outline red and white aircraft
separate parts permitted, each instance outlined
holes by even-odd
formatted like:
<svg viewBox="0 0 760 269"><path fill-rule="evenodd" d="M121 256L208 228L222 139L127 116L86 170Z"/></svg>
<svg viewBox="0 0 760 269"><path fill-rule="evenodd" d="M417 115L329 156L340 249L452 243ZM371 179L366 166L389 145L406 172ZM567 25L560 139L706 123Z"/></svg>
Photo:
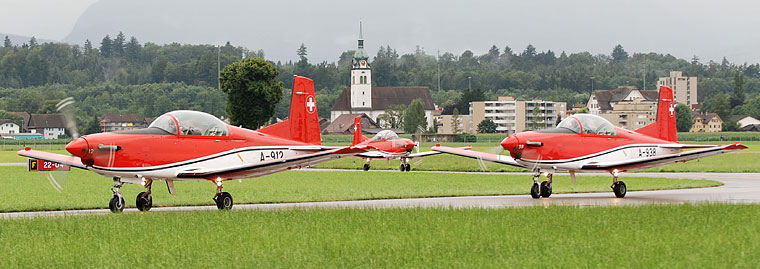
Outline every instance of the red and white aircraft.
<svg viewBox="0 0 760 269"><path fill-rule="evenodd" d="M508 156L461 150L442 146L434 146L432 150L530 169L534 171L534 182L531 188L532 198L549 197L552 192L552 174L559 171L568 171L575 183L575 172L592 172L607 171L613 175L612 188L616 196L621 198L625 196L627 191L625 183L618 180L619 173L627 171L686 161L748 148L738 143L727 145L695 145L679 144L677 138L673 91L667 87L661 87L656 122L634 131L618 128L602 117L588 114L577 114L563 120L554 128L518 133L507 137L501 143L502 148L510 152ZM543 170L548 179L539 184L538 180Z"/></svg>
<svg viewBox="0 0 760 269"><path fill-rule="evenodd" d="M396 133L391 130L383 130L379 132L371 139L363 135L361 127L360 117L356 117L354 121L354 133L352 145L363 146L376 150L357 154L355 157L365 158L366 162L363 167L364 171L370 170L370 163L372 159L401 159L400 171L410 171L411 167L409 160L413 158L440 154L440 152L435 151L419 152L419 146L413 140L399 137ZM411 153L416 146L418 153Z"/></svg>
<svg viewBox="0 0 760 269"><path fill-rule="evenodd" d="M153 181L165 180L170 193L175 194L173 181L194 180L211 181L218 187L213 199L219 209L231 209L233 202L231 195L222 191L223 182L227 180L256 177L296 168L307 167L318 163L364 152L364 146L332 147L322 147L313 80L296 75L289 119L255 131L226 124L214 116L202 112L185 110L168 112L154 120L148 128L136 130L86 135L75 139L66 146L66 150L74 156L69 156L33 150L27 148L18 152L20 156L50 161L92 171L114 179L113 195L108 206L112 212L121 212L124 208L124 200L119 190L123 183L142 184L147 190L138 194L136 201L137 209L147 212L152 206L151 186Z"/></svg>

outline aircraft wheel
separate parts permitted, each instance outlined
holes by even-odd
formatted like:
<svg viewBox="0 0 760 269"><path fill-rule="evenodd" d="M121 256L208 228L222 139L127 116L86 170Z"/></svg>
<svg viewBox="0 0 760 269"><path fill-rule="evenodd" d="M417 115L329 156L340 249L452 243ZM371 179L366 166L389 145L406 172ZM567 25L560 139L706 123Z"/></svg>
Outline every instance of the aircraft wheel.
<svg viewBox="0 0 760 269"><path fill-rule="evenodd" d="M532 198L537 199L541 197L540 188L539 184L535 183L534 183L531 188L531 196Z"/></svg>
<svg viewBox="0 0 760 269"><path fill-rule="evenodd" d="M116 213L122 212L124 210L125 204L123 197L117 195L113 195L109 202L109 208L111 212Z"/></svg>
<svg viewBox="0 0 760 269"><path fill-rule="evenodd" d="M152 195L151 195L146 192L142 192L137 195L136 200L136 206L138 210L146 212L150 210L152 207Z"/></svg>
<svg viewBox="0 0 760 269"><path fill-rule="evenodd" d="M365 171L371 170L370 169L370 165L368 164L364 164L363 169Z"/></svg>
<svg viewBox="0 0 760 269"><path fill-rule="evenodd" d="M613 190L614 192L616 197L621 198L625 197L625 196L627 192L627 188L624 182L623 181L619 181L614 185Z"/></svg>
<svg viewBox="0 0 760 269"><path fill-rule="evenodd" d="M550 197L552 193L552 185L547 181L543 181L541 184L540 193L542 197Z"/></svg>
<svg viewBox="0 0 760 269"><path fill-rule="evenodd" d="M405 167L405 171L409 172L411 169L411 168L410 164L406 164Z"/></svg>
<svg viewBox="0 0 760 269"><path fill-rule="evenodd" d="M222 192L216 199L215 201L218 208L218 209L223 210L229 210L232 208L233 204L233 200L231 196L228 192Z"/></svg>
<svg viewBox="0 0 760 269"><path fill-rule="evenodd" d="M406 170L406 166L402 163L400 165L400 171L403 172Z"/></svg>

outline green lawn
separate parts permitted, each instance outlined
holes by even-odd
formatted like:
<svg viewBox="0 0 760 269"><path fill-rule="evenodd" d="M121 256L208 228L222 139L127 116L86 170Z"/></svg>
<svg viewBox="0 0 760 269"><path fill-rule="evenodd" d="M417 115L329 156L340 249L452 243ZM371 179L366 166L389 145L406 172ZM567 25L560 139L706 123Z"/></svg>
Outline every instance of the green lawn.
<svg viewBox="0 0 760 269"><path fill-rule="evenodd" d="M0 268L28 267L39 268L62 267L184 267L315 268L419 268L548 268L552 267L575 268L601 267L610 268L756 268L760 262L760 205L687 204L683 205L656 205L629 207L591 207L583 208L560 206L496 209L335 209L255 211L138 213L30 219L0 220Z"/></svg>
<svg viewBox="0 0 760 269"><path fill-rule="evenodd" d="M227 181L223 189L231 193L236 203L265 203L395 198L511 194L528 194L532 176L522 175L436 173L420 173L344 171L290 171L242 181ZM64 191L57 192L48 180L48 172L28 172L22 167L0 167L0 212L17 211L106 208L111 195L112 180L88 171L74 169L63 178L60 172L55 174ZM176 182L177 195L169 195L163 182L154 182L154 206L179 205L213 205L211 198L216 190L215 185L209 182ZM629 174L622 177L631 191L644 190L718 186L720 182L704 180L639 178ZM555 193L586 192L610 192L611 177L596 177L580 176L574 185L568 177L556 176L554 182L553 189ZM135 195L144 190L140 185L126 184L121 190L129 207L134 207Z"/></svg>

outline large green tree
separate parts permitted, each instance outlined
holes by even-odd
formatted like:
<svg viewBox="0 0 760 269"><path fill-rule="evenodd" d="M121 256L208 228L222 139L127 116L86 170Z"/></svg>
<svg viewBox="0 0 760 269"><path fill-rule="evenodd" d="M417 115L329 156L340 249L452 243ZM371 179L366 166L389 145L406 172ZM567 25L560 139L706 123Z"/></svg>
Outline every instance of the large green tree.
<svg viewBox="0 0 760 269"><path fill-rule="evenodd" d="M611 55L613 62L619 63L624 61L628 59L629 56L627 52L623 49L622 45L619 44L614 47L612 52Z"/></svg>
<svg viewBox="0 0 760 269"><path fill-rule="evenodd" d="M408 133L413 133L424 132L427 127L427 119L425 115L424 106L422 100L418 98L413 100L408 107L405 112L403 123L404 131Z"/></svg>
<svg viewBox="0 0 760 269"><path fill-rule="evenodd" d="M262 58L256 57L250 57L226 66L221 72L221 77L220 81L222 90L227 94L227 113L232 124L246 127L256 129L266 123L274 114L276 105L283 96L283 89L282 82L276 80L279 73L272 64Z"/></svg>
<svg viewBox="0 0 760 269"><path fill-rule="evenodd" d="M489 119L485 119L478 124L477 129L478 133L496 133L498 125Z"/></svg>
<svg viewBox="0 0 760 269"><path fill-rule="evenodd" d="M677 132L688 132L691 128L693 124L690 110L688 106L680 103L675 107Z"/></svg>
<svg viewBox="0 0 760 269"><path fill-rule="evenodd" d="M732 94L730 98L731 108L742 105L744 103L746 96L745 97L744 80L744 75L737 71L734 76L734 85Z"/></svg>

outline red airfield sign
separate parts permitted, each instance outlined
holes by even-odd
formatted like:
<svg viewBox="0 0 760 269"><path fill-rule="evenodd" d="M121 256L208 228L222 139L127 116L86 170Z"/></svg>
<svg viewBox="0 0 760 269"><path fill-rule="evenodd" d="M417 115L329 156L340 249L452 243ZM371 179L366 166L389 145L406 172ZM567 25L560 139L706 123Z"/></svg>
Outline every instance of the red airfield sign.
<svg viewBox="0 0 760 269"><path fill-rule="evenodd" d="M54 162L42 160L32 159L28 159L28 171L70 171L70 166Z"/></svg>

